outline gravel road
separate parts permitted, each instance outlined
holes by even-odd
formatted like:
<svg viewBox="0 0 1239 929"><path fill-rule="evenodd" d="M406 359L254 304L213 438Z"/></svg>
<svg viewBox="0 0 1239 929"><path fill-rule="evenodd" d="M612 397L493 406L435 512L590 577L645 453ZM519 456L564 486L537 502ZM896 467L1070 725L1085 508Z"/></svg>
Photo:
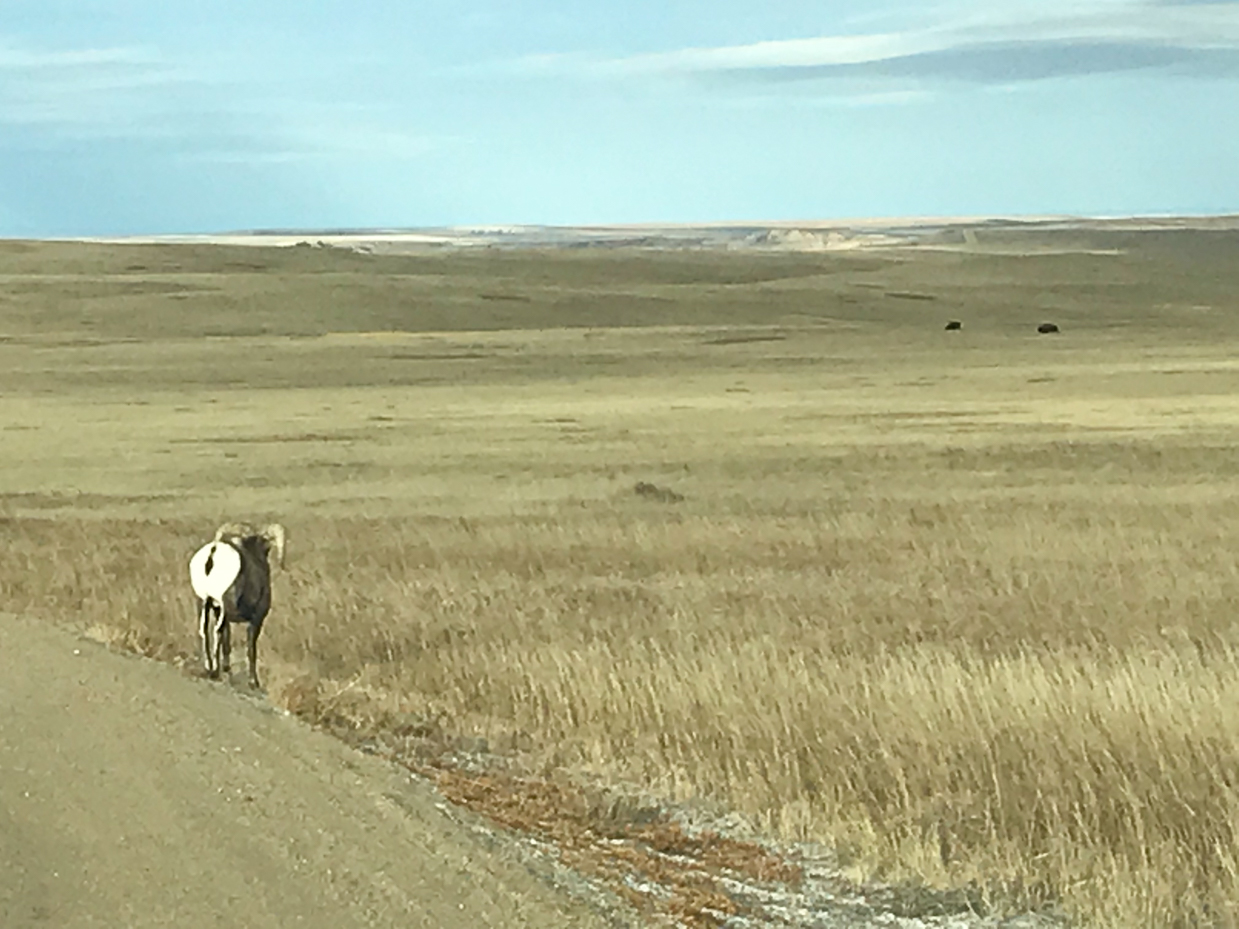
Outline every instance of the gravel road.
<svg viewBox="0 0 1239 929"><path fill-rule="evenodd" d="M607 923L593 910L560 894L492 843L485 844L441 811L433 789L379 759L368 757L226 686L190 678L173 667L116 654L50 624L0 614L0 927L249 927L422 927L601 927Z"/></svg>

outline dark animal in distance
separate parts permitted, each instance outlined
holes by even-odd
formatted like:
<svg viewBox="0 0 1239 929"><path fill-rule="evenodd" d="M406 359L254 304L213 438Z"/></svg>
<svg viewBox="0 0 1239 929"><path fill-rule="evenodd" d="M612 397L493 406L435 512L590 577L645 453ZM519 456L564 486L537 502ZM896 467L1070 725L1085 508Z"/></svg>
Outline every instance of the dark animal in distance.
<svg viewBox="0 0 1239 929"><path fill-rule="evenodd" d="M199 633L202 639L205 671L212 679L230 671L231 624L247 623L247 652L250 687L260 688L257 672L256 648L258 636L271 605L271 555L283 567L287 531L280 524L273 524L257 529L246 524L226 523L217 530L214 540L201 548L192 556L189 567L192 587L199 599Z"/></svg>
<svg viewBox="0 0 1239 929"><path fill-rule="evenodd" d="M642 480L635 485L634 491L638 496L648 499L667 503L684 501L684 496L668 488L664 488Z"/></svg>
<svg viewBox="0 0 1239 929"><path fill-rule="evenodd" d="M1048 322L1040 324L1037 328L1037 332L1041 334L1046 334L1057 333L1060 331L1058 325Z"/></svg>
<svg viewBox="0 0 1239 929"><path fill-rule="evenodd" d="M957 320L951 320L946 324L945 329L947 331L958 331L962 329L962 322Z"/></svg>

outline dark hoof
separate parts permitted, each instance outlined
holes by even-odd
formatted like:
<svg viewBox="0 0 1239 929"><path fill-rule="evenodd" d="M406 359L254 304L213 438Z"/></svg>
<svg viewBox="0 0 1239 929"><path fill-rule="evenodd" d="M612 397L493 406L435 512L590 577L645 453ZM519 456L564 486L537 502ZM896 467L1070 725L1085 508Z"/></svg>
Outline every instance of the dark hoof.
<svg viewBox="0 0 1239 929"><path fill-rule="evenodd" d="M218 680L220 676L220 672L217 670L207 670L205 673L207 678L214 680Z"/></svg>

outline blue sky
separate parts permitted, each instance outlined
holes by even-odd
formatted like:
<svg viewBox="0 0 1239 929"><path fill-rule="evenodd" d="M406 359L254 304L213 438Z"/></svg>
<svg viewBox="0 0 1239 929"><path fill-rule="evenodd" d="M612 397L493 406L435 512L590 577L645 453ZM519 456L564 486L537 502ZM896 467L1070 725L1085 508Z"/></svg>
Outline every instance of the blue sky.
<svg viewBox="0 0 1239 929"><path fill-rule="evenodd" d="M0 235L96 235L223 231L254 228L408 227L454 224L754 221L917 215L1239 213L1239 0L867 0L743 0L472 0L4 0L0 5Z"/></svg>

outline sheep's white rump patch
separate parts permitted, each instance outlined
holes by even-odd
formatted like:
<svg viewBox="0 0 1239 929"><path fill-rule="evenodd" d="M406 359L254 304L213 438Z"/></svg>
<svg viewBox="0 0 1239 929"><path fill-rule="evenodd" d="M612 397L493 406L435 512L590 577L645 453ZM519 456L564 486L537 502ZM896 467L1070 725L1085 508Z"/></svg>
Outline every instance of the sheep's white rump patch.
<svg viewBox="0 0 1239 929"><path fill-rule="evenodd" d="M215 541L203 546L192 557L189 564L191 583L195 593L200 600L211 599L221 603L223 596L236 579L241 571L241 557L233 547L225 542Z"/></svg>

